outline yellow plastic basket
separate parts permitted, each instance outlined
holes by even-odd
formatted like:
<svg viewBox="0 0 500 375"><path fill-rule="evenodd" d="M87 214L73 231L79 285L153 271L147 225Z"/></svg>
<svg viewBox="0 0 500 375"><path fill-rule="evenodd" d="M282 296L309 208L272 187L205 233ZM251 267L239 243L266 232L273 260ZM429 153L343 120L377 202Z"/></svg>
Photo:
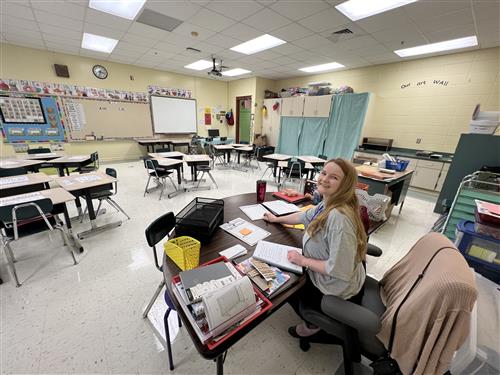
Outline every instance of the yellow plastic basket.
<svg viewBox="0 0 500 375"><path fill-rule="evenodd" d="M198 266L199 262L200 248L200 242L195 239L191 237L185 236L181 236L165 242L164 246L164 250L167 256L183 271L192 269Z"/></svg>

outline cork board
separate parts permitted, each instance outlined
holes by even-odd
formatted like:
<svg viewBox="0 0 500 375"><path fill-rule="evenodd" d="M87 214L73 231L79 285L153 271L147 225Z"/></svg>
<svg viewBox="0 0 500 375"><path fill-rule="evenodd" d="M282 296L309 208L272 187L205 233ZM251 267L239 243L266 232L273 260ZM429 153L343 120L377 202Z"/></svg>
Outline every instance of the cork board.
<svg viewBox="0 0 500 375"><path fill-rule="evenodd" d="M121 138L148 137L153 135L149 103L101 100L80 98L63 99L63 107L65 115L69 140L83 140L86 136L93 135L98 139Z"/></svg>

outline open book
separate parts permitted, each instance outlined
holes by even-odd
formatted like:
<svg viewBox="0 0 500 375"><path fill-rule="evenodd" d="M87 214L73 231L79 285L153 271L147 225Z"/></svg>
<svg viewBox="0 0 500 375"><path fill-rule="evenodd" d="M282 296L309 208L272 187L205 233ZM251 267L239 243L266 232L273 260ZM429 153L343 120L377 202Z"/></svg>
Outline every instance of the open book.
<svg viewBox="0 0 500 375"><path fill-rule="evenodd" d="M279 244L261 240L259 241L253 254L253 257L271 265L273 265L281 269L297 273L302 275L302 267L292 263L288 261L287 255L289 250L295 250L301 254L302 254L302 249Z"/></svg>

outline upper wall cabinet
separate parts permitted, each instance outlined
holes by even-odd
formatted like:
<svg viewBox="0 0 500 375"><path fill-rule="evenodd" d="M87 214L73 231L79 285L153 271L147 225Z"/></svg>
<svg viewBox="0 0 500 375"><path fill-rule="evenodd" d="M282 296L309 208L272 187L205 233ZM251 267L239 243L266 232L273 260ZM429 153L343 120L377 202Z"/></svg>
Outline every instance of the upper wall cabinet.
<svg viewBox="0 0 500 375"><path fill-rule="evenodd" d="M281 116L296 117L302 117L304 109L304 96L296 96L298 97L282 98L282 103Z"/></svg>
<svg viewBox="0 0 500 375"><path fill-rule="evenodd" d="M304 108L303 117L329 117L331 105L332 95L325 95L321 96L305 96Z"/></svg>

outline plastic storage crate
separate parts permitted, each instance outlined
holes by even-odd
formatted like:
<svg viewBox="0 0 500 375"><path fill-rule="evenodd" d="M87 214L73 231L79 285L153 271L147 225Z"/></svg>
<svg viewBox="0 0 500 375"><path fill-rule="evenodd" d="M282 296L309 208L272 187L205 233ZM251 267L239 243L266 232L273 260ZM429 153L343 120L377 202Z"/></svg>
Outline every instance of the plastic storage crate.
<svg viewBox="0 0 500 375"><path fill-rule="evenodd" d="M399 159L395 162L388 160L386 160L386 165L385 163L386 169L389 169L399 171L404 171L407 167L409 163L409 160L405 160Z"/></svg>
<svg viewBox="0 0 500 375"><path fill-rule="evenodd" d="M481 235L474 230L475 222L463 220L457 224L456 233L456 239L455 243L457 247L464 256L468 263L479 273L498 284L500 281L500 241L488 236Z"/></svg>
<svg viewBox="0 0 500 375"><path fill-rule="evenodd" d="M224 217L224 200L197 197L179 212L176 216L176 234L179 235L190 236L204 243L208 242L217 228L223 223Z"/></svg>
<svg viewBox="0 0 500 375"><path fill-rule="evenodd" d="M182 236L170 240L164 243L164 250L167 256L183 271L192 269L198 266L199 262L200 250L200 242L195 239L188 236Z"/></svg>

